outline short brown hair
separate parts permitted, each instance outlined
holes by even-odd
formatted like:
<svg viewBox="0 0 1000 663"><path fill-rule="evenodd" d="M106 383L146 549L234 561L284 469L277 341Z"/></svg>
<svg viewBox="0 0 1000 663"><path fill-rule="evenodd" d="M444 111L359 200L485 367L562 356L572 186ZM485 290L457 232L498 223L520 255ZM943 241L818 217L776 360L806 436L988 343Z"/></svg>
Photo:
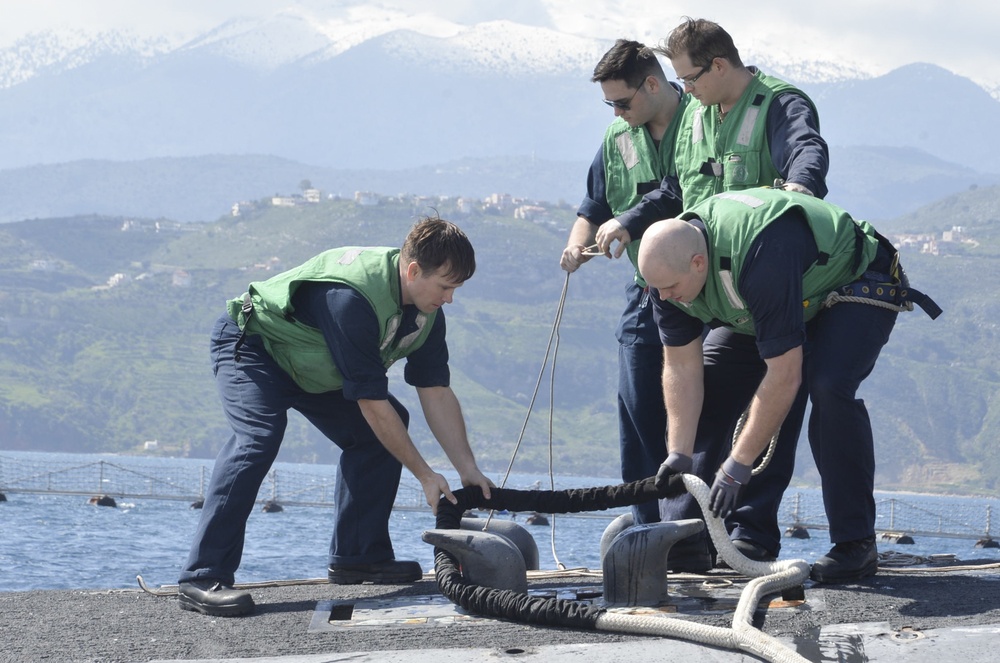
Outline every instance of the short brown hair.
<svg viewBox="0 0 1000 663"><path fill-rule="evenodd" d="M698 67L706 67L716 58L724 58L737 68L743 66L739 53L730 35L718 24L706 19L695 19L685 16L685 21L674 29L661 45L653 49L672 60L686 52L693 66Z"/></svg>
<svg viewBox="0 0 1000 663"><path fill-rule="evenodd" d="M400 259L405 263L416 262L423 273L431 274L446 265L447 269L445 276L456 282L462 283L472 277L476 269L474 249L464 232L451 222L446 221L435 215L423 217L416 222L408 233L401 250Z"/></svg>

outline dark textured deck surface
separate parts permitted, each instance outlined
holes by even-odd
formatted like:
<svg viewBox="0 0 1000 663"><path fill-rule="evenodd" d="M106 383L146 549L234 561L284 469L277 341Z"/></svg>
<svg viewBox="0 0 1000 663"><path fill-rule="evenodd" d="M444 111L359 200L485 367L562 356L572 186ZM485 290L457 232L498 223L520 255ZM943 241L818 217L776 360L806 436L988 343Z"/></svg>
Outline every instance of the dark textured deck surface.
<svg viewBox="0 0 1000 663"><path fill-rule="evenodd" d="M466 616L441 596L434 581L428 576L411 586L335 586L318 582L251 589L258 607L253 616L214 618L180 610L176 598L154 596L141 590L0 592L0 660L7 662L63 661L110 662L251 659L294 661L424 661L495 660L499 657L541 661L608 660L609 652L658 654L646 660L666 660L700 645L656 637L547 627ZM962 569L932 568L881 569L877 576L857 584L839 586L805 585L805 602L799 605L773 604L757 612L757 626L811 661L961 661L968 663L994 660L1000 641L1000 564L979 563ZM664 608L675 616L723 627L731 625L732 609L746 580L732 572L714 571L706 577L678 576L670 582L671 605ZM529 590L588 601L601 592L600 574L531 574ZM759 661L744 654L702 647L704 661Z"/></svg>

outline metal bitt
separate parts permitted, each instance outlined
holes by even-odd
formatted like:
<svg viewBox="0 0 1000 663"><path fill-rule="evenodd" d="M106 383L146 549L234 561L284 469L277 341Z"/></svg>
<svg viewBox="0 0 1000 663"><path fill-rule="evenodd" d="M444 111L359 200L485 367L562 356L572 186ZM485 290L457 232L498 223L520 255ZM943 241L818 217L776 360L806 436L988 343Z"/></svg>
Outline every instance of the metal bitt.
<svg viewBox="0 0 1000 663"><path fill-rule="evenodd" d="M461 521L461 530L475 530L484 531L502 536L511 541L520 552L524 560L525 568L529 570L539 570L539 554L537 544L534 537L527 529L515 522L509 520L470 518L463 517Z"/></svg>
<svg viewBox="0 0 1000 663"><path fill-rule="evenodd" d="M700 518L632 526L617 534L608 546L602 557L604 585L604 600L607 605L630 606L655 606L667 600L667 558L671 547L678 541L703 531L705 524Z"/></svg>
<svg viewBox="0 0 1000 663"><path fill-rule="evenodd" d="M632 512L627 512L615 518L604 530L600 543L600 557L602 562L610 545L618 535L634 525L634 518Z"/></svg>
<svg viewBox="0 0 1000 663"><path fill-rule="evenodd" d="M524 558L518 548L507 538L498 534L476 530L432 529L423 531L422 537L423 541L448 552L457 558L464 578L472 584L522 593L527 593L527 578Z"/></svg>

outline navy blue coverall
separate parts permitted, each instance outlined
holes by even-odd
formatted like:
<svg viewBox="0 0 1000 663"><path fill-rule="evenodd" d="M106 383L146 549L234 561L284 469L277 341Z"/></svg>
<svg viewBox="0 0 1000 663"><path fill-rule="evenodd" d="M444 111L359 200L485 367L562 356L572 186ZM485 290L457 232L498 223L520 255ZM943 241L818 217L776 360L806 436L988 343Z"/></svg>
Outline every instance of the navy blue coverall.
<svg viewBox="0 0 1000 663"><path fill-rule="evenodd" d="M626 286L626 305L616 332L619 345L618 405L622 480L628 482L655 475L660 465L666 458L666 419L662 393L662 346L653 321L648 294L633 281ZM825 181L829 160L825 143L817 139L817 121L807 102L796 93L777 95L768 110L766 129L773 163L789 180L806 186L820 199L828 193ZM780 546L776 507L791 478L807 396L803 387L782 429L775 457L744 496L744 506L734 538L749 539L777 556ZM667 177L637 205L617 218L633 240L640 240L647 227L655 221L678 216L683 209L677 177ZM598 227L614 215L607 202L603 149L599 149L589 171L586 196L576 213ZM700 517L700 512L692 516L688 498L636 505L632 511L636 524ZM716 342L725 348L732 359L739 345L751 370L762 371L764 366L751 339L725 336L721 331L705 348L710 353Z"/></svg>
<svg viewBox="0 0 1000 663"><path fill-rule="evenodd" d="M247 522L260 487L278 453L286 427L288 409L295 409L342 450L336 473L335 522L329 552L329 564L348 565L372 564L394 559L388 524L403 467L377 439L361 412L357 399L388 399L407 426L410 414L388 390L388 379L378 353L379 328L374 310L362 295L345 284L306 283L296 291L293 301L296 319L322 330L335 363L344 377L344 389L317 394L305 392L267 353L259 336L247 335L236 360L235 350L241 329L227 314L219 318L211 334L211 359L224 411L234 433L220 451L215 464L190 554L178 582L212 578L231 585L242 557ZM443 311L438 311L433 328L424 344L406 359L404 381L416 387L448 386L450 378ZM405 306L397 337L415 331L416 306Z"/></svg>
<svg viewBox="0 0 1000 663"><path fill-rule="evenodd" d="M802 274L819 257L814 238L799 210L793 211L772 222L758 237L748 253L739 280L739 292L754 319L755 336L737 334L724 327L713 328L704 341L704 399L696 436L693 472L711 485L716 471L729 452L736 422L756 391L766 368L763 359L779 356L796 347L803 346L803 380L812 401L808 437L819 474L833 544L873 536L875 523L874 480L875 463L873 437L865 403L856 396L859 385L868 377L895 324L898 312L863 303L840 303L823 310L807 324L802 319ZM654 299L654 311L664 346L682 346L696 340L703 330L703 323L657 295ZM761 542L753 524L760 520L753 511L766 507L769 515L777 513L781 494L767 505L759 501L759 491L754 502L738 501L738 509L725 521L733 538L747 538ZM868 270L888 275L892 256L882 244ZM750 337L759 352L755 362L748 356L745 343L731 341L734 336ZM689 499L688 517L700 517L698 506ZM747 494L763 475L754 476L745 487Z"/></svg>

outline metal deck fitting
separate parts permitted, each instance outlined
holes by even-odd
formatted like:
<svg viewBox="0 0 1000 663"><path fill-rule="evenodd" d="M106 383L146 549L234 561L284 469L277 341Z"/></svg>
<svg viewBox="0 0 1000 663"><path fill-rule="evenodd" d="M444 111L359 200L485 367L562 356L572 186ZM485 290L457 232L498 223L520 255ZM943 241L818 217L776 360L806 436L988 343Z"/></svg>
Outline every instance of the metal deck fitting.
<svg viewBox="0 0 1000 663"><path fill-rule="evenodd" d="M464 578L473 584L523 593L527 592L527 578L525 561L520 550L505 536L476 529L432 529L423 531L422 540L452 554L458 559Z"/></svg>
<svg viewBox="0 0 1000 663"><path fill-rule="evenodd" d="M612 542L618 535L635 524L632 512L630 511L615 518L603 531L600 543L600 559L603 560L606 553Z"/></svg>
<svg viewBox="0 0 1000 663"><path fill-rule="evenodd" d="M532 534L525 528L512 520L471 518L462 517L461 522L461 530L472 530L485 531L503 536L510 540L521 553L524 560L526 570L539 570L539 554L537 544Z"/></svg>
<svg viewBox="0 0 1000 663"><path fill-rule="evenodd" d="M666 601L668 596L667 579L667 558L670 548L678 541L703 531L705 524L700 518L632 526L617 534L602 555L605 603L610 606L654 606Z"/></svg>

